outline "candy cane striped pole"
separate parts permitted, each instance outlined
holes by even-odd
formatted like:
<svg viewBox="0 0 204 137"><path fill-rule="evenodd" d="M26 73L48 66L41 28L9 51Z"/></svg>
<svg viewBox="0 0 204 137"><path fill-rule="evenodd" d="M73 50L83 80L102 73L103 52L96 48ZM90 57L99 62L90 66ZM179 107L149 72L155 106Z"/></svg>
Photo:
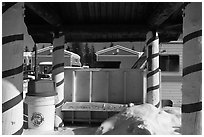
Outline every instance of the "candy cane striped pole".
<svg viewBox="0 0 204 137"><path fill-rule="evenodd" d="M2 131L3 135L18 135L22 134L23 130L23 53L24 45L23 47L24 33L23 31L24 27L24 18L23 16L24 12L24 8L23 10L24 3L16 3L16 4L5 10L3 10L2 19L2 76L3 80L2 85L3 85L2 92Z"/></svg>
<svg viewBox="0 0 204 137"><path fill-rule="evenodd" d="M63 36L59 36L59 34L55 33L54 39L53 42L53 64L52 73L52 77L55 83L55 89L58 94L57 96L55 108L56 108L55 126L55 127L59 127L63 126L63 116L61 111L63 103L64 103L64 49L65 37Z"/></svg>
<svg viewBox="0 0 204 137"><path fill-rule="evenodd" d="M159 70L159 41L158 34L159 33L150 31L151 32L148 32L146 36L147 56L147 71L148 69L147 78L147 103L153 104L155 107L159 108L160 106L160 89Z"/></svg>
<svg viewBox="0 0 204 137"><path fill-rule="evenodd" d="M183 75L182 96L182 125L181 130L183 135L196 134L201 135L202 133L202 119L201 121L202 112L201 114L202 108L202 86L201 88L202 80L202 4L201 2L197 2L195 3L191 3L186 6L184 11L183 24L183 41L184 45L183 50Z"/></svg>

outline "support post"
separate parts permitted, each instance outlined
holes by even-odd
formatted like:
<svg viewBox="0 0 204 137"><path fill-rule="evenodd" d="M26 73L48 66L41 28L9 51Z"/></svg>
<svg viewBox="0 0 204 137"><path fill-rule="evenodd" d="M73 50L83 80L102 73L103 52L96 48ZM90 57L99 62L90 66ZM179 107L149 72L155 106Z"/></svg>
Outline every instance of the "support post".
<svg viewBox="0 0 204 137"><path fill-rule="evenodd" d="M90 86L89 95L89 102L92 102L92 98L93 90L93 71L91 69L89 73L90 73L89 77L90 75L90 80L89 85L90 83L89 88Z"/></svg>
<svg viewBox="0 0 204 137"><path fill-rule="evenodd" d="M34 59L35 63L34 67L35 65L34 69L35 73L35 80L38 80L38 73L37 64L38 66L37 59L37 45L35 43L34 47L35 57Z"/></svg>
<svg viewBox="0 0 204 137"><path fill-rule="evenodd" d="M158 33L154 31L149 31L146 36L146 40L147 60L147 95L147 103L153 104L155 107L159 108L160 106L160 89L159 72L159 40Z"/></svg>
<svg viewBox="0 0 204 137"><path fill-rule="evenodd" d="M183 65L182 98L182 122L181 133L184 135L201 135L202 133L202 118L201 120L202 112L202 85L201 87L202 81L202 3L200 2L192 2L185 7L183 19L183 44L184 42L183 51Z"/></svg>
<svg viewBox="0 0 204 137"><path fill-rule="evenodd" d="M23 46L24 34L25 27L24 24L24 11L23 6L24 8L24 3L17 3L12 6L4 11L2 15L2 79L3 77L2 84L2 134L5 135L19 135L23 133L23 54L24 44Z"/></svg>
<svg viewBox="0 0 204 137"><path fill-rule="evenodd" d="M55 108L56 114L55 123L55 127L62 127L63 125L63 115L61 111L63 103L64 103L64 46L65 38L63 34L63 36L59 36L59 32L55 33L54 32L53 49L52 55L53 57L52 76L52 78L55 83L55 89L58 95L57 94Z"/></svg>

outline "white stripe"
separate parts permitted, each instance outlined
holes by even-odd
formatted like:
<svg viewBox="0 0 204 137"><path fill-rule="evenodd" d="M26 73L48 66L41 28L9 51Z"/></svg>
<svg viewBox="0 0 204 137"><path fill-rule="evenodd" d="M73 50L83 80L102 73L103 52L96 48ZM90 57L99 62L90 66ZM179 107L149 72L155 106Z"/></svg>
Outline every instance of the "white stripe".
<svg viewBox="0 0 204 137"><path fill-rule="evenodd" d="M64 78L64 72L60 72L62 73L58 73L58 74L54 76L54 81L57 83L63 80Z"/></svg>
<svg viewBox="0 0 204 137"><path fill-rule="evenodd" d="M23 101L22 101L15 106L8 110L3 113L2 114L2 123L3 123L2 128L2 132L3 136L5 134L9 135L7 134L12 134L19 130L23 125L23 113L22 115L23 109Z"/></svg>

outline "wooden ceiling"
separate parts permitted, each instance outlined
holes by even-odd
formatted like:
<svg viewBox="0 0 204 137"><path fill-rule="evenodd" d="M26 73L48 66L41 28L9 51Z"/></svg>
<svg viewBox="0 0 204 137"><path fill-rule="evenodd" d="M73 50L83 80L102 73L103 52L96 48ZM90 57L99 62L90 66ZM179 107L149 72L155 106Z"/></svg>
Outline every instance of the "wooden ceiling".
<svg viewBox="0 0 204 137"><path fill-rule="evenodd" d="M36 43L45 42L52 42L52 34L55 30L59 30L64 33L66 37L66 41L71 42L79 41L84 42L103 42L126 41L145 41L146 33L150 30L156 30L159 32L160 42L166 42L172 40L177 40L179 36L182 32L182 9L185 3L179 2L111 2L51 2L47 3L43 2L25 2L25 22L28 28L29 33L33 38Z"/></svg>

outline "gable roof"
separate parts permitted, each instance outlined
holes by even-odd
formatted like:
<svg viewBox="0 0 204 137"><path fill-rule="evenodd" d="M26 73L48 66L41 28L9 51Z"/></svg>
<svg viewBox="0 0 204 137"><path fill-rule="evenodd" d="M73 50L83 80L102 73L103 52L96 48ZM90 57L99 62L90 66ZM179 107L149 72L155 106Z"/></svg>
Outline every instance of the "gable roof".
<svg viewBox="0 0 204 137"><path fill-rule="evenodd" d="M53 48L53 46L50 46L40 49L37 50L37 54L42 53L46 51L54 49ZM31 54L33 56L35 54L34 50Z"/></svg>
<svg viewBox="0 0 204 137"><path fill-rule="evenodd" d="M46 51L51 50L52 53L53 47L54 46L49 46L38 50L37 49L37 54L42 53ZM69 55L75 58L79 58L81 57L77 54L66 50L64 50L64 54L67 55ZM31 55L34 55L36 53L32 52Z"/></svg>
<svg viewBox="0 0 204 137"><path fill-rule="evenodd" d="M142 52L135 51L125 47L118 45L111 47L95 52L97 53L94 54L99 55L107 52L118 49L131 53L135 55L140 55L141 53Z"/></svg>

